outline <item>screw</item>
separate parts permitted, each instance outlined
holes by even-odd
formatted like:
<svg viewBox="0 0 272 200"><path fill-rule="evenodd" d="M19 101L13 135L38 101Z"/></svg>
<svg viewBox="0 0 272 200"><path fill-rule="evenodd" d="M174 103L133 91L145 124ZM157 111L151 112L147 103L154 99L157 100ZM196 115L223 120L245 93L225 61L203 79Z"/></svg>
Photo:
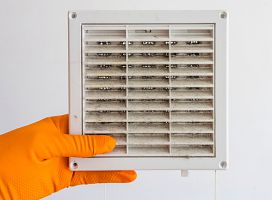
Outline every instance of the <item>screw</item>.
<svg viewBox="0 0 272 200"><path fill-rule="evenodd" d="M78 118L77 115L73 115L75 116L73 117L77 119Z"/></svg>
<svg viewBox="0 0 272 200"><path fill-rule="evenodd" d="M78 167L78 163L77 162L73 162L72 167L73 165L73 169L77 169Z"/></svg>
<svg viewBox="0 0 272 200"><path fill-rule="evenodd" d="M227 162L225 161L221 161L220 163L220 167L223 169L225 169L227 166Z"/></svg>
<svg viewBox="0 0 272 200"><path fill-rule="evenodd" d="M77 15L75 12L72 12L70 15L71 18L74 19L78 16Z"/></svg>
<svg viewBox="0 0 272 200"><path fill-rule="evenodd" d="M227 18L227 13L224 11L220 13L220 18L223 19Z"/></svg>

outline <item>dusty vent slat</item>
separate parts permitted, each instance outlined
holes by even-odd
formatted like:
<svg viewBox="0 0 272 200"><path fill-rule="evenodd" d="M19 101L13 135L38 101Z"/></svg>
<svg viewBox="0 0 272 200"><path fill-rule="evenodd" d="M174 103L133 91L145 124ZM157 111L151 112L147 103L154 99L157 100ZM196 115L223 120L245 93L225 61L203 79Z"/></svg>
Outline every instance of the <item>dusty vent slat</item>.
<svg viewBox="0 0 272 200"><path fill-rule="evenodd" d="M101 157L165 156L187 157L202 156L214 156L214 61L214 24L191 24L165 25L82 25L82 49L83 119L83 134L104 134L114 136L118 142L114 152Z"/></svg>

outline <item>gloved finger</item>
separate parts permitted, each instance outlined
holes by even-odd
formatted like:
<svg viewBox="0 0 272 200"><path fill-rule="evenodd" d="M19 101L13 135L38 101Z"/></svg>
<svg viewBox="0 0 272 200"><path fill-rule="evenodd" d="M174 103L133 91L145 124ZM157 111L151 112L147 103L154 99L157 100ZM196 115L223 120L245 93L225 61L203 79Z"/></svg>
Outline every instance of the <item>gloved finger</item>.
<svg viewBox="0 0 272 200"><path fill-rule="evenodd" d="M54 157L88 157L109 152L113 150L116 144L115 139L109 136L89 135L76 135L60 134L55 135L47 142L40 147L41 157L43 159L48 159Z"/></svg>
<svg viewBox="0 0 272 200"><path fill-rule="evenodd" d="M126 183L134 181L137 177L137 173L134 171L76 171L78 172L74 172L74 174L72 178L70 186L71 185L72 186L84 184L106 183Z"/></svg>
<svg viewBox="0 0 272 200"><path fill-rule="evenodd" d="M68 135L68 127L69 115L61 115L63 116L59 116L51 117L51 119L59 130L61 134L58 136L60 136L59 141L65 140L61 143L66 147L67 151L65 152L64 150L64 152L60 150L60 154L62 152L64 153L58 155L68 157L72 156L87 157L105 153L110 152L115 148L116 142L112 137L108 136L94 136L96 135L88 136L76 136ZM69 144L67 148L67 145L64 144Z"/></svg>

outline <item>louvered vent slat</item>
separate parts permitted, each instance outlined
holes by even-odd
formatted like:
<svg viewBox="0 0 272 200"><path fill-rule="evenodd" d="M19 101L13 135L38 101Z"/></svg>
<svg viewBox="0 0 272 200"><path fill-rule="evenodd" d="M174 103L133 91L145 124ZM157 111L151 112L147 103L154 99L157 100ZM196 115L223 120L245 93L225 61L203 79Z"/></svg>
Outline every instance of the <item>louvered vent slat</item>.
<svg viewBox="0 0 272 200"><path fill-rule="evenodd" d="M82 41L83 81L83 134L105 134L115 136L118 145L112 153L98 156L104 157L163 156L189 157L200 156L214 156L214 72L214 24L180 24L172 25L82 25L83 36Z"/></svg>

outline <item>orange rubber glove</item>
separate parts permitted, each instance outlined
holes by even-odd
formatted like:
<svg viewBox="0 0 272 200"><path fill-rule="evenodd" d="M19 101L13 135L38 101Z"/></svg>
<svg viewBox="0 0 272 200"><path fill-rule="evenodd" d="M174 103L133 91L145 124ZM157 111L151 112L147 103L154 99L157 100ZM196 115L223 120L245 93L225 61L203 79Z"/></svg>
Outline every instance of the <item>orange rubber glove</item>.
<svg viewBox="0 0 272 200"><path fill-rule="evenodd" d="M101 171L73 172L69 170L67 157L73 156L78 157L87 157L112 151L115 146L115 140L109 136L84 136L80 135L76 136L68 135L68 115L62 115L64 116L49 117L30 125L9 132L0 136L0 199L9 200L9 199L16 200L30 200L42 198L62 189L70 186L74 186L82 184L105 183L125 183L133 181L136 177L135 171Z"/></svg>

